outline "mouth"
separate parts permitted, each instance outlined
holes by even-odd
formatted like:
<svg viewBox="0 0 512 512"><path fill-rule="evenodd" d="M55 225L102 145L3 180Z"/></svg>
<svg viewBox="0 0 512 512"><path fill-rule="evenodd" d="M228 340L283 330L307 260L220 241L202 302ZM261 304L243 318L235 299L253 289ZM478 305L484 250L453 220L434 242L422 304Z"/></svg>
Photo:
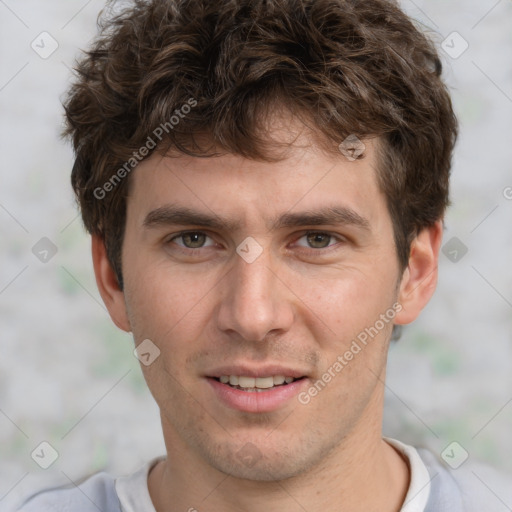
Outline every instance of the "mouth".
<svg viewBox="0 0 512 512"><path fill-rule="evenodd" d="M231 409L253 413L266 413L279 410L290 405L300 392L307 388L310 379L303 372L280 366L270 366L258 368L232 365L212 372L206 376L206 382L208 382L213 393L212 399L221 403Z"/></svg>
<svg viewBox="0 0 512 512"><path fill-rule="evenodd" d="M260 377L255 377L239 375L223 375L219 377L212 377L213 379L222 384L229 386L230 388L240 390L246 392L267 392L274 389L287 386L296 381L304 379L306 377L296 377L280 375Z"/></svg>

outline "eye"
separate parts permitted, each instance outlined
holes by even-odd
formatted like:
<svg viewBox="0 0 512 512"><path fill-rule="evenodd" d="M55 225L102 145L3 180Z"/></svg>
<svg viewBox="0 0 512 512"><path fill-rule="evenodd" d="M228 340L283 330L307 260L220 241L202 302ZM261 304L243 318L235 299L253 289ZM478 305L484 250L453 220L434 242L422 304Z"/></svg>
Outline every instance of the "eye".
<svg viewBox="0 0 512 512"><path fill-rule="evenodd" d="M320 232L308 232L302 236L299 240L306 239L307 247L299 243L298 245L304 247L315 249L321 249L329 247L336 244L330 242L343 241L342 237L338 237L328 233Z"/></svg>
<svg viewBox="0 0 512 512"><path fill-rule="evenodd" d="M174 242L179 246L188 249L198 249L214 245L214 242L208 245L204 245L206 240L211 238L203 232L195 231L191 231L189 232L184 232L177 235L168 240L168 243ZM181 244L176 242L177 240L181 240L183 243Z"/></svg>

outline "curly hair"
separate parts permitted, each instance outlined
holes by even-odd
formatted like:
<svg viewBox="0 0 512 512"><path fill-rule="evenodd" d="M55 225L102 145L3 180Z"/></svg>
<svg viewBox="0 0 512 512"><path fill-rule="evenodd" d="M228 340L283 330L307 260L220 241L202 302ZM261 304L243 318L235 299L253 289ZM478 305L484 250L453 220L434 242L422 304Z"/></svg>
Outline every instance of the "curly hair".
<svg viewBox="0 0 512 512"><path fill-rule="evenodd" d="M76 77L64 102L66 121L65 135L72 139L76 157L71 179L86 230L103 238L110 263L123 288L121 252L125 226L129 171L155 150L174 150L191 156L212 157L219 155L212 148L256 160L276 162L265 121L280 105L312 125L322 148L334 152L348 136L379 137L377 178L392 219L398 260L402 269L407 266L411 242L419 231L442 218L449 203L449 176L458 127L448 90L441 77L442 65L434 44L392 0L135 0L117 12L112 1L99 19L99 32L91 47L77 63Z"/></svg>

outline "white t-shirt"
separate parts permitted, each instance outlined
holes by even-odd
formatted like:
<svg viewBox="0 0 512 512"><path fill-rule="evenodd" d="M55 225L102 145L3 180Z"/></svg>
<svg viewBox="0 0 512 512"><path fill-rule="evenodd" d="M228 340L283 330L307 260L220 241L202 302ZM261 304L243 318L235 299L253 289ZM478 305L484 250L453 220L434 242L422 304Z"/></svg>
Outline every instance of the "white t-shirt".
<svg viewBox="0 0 512 512"><path fill-rule="evenodd" d="M408 462L410 470L410 485L400 512L512 512L512 477L496 471L488 466L466 463L463 468L452 470L440 461L436 455L424 448L416 448L390 438L384 438L387 442L400 452ZM157 458L147 463L132 475L116 478L106 473L97 473L77 486L64 487L43 491L30 499L19 508L17 512L99 512L155 512L148 490L148 475L150 470L162 458Z"/></svg>
<svg viewBox="0 0 512 512"><path fill-rule="evenodd" d="M408 461L411 475L410 484L401 512L424 512L429 498L431 477L426 467L415 448L393 439L385 438L387 442L396 448L404 457ZM149 462L136 472L128 476L117 478L115 484L115 489L121 505L122 512L156 512L151 500L147 484L149 471L161 458Z"/></svg>

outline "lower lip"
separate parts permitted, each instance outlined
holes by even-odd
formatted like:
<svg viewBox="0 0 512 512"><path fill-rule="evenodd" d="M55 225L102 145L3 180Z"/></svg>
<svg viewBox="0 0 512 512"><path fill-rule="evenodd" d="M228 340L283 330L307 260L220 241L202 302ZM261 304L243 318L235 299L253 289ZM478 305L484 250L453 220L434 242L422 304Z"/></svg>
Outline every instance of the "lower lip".
<svg viewBox="0 0 512 512"><path fill-rule="evenodd" d="M303 388L307 386L307 378L302 378L291 383L264 390L260 392L246 392L222 383L213 378L207 378L207 380L217 396L224 404L231 408L246 412L259 413L271 412L280 409L293 399Z"/></svg>

